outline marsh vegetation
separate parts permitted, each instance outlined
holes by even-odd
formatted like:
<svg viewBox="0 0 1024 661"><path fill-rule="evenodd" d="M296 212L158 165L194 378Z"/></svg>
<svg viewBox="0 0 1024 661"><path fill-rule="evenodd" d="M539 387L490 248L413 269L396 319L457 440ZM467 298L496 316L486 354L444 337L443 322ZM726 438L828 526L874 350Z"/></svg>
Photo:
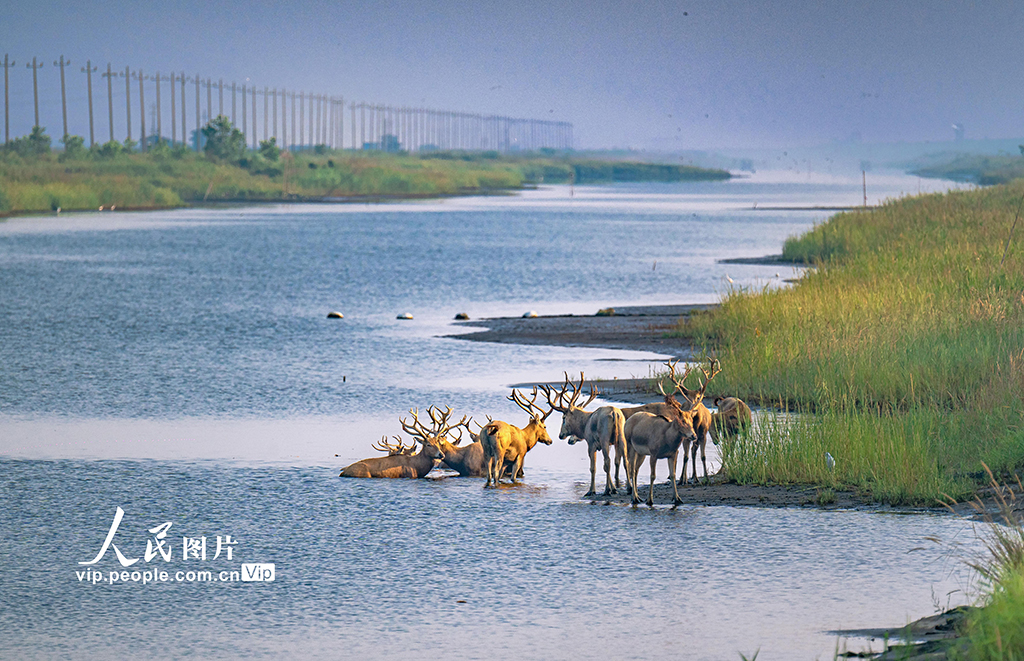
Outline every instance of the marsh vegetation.
<svg viewBox="0 0 1024 661"><path fill-rule="evenodd" d="M1024 463L1024 257L1020 234L1007 244L1024 192L1024 185L1016 184L981 190L929 195L890 201L872 212L844 212L785 244L784 258L815 264L792 288L757 291L735 289L726 294L719 309L690 316L674 331L719 357L728 367L716 380L714 389L774 408L779 414L767 416L745 441L724 447L729 478L746 483L805 483L856 489L871 498L895 504L933 504L945 494L963 500L984 480L983 461L999 475L1018 471Z"/></svg>
<svg viewBox="0 0 1024 661"><path fill-rule="evenodd" d="M218 117L203 128L203 152L197 152L180 144L154 143L143 153L133 141L103 143L86 149L80 136L66 136L63 152L51 152L51 139L40 126L29 135L0 148L0 214L120 208L167 208L199 202L236 201L292 201L377 197L432 197L517 189L536 183L588 183L618 181L679 181L728 179L729 172L677 165L597 161L550 150L504 155L497 152L454 152L388 153L381 151L334 151L323 145L307 151L282 151L272 139L261 142L258 149L246 149L241 133L224 117Z"/></svg>

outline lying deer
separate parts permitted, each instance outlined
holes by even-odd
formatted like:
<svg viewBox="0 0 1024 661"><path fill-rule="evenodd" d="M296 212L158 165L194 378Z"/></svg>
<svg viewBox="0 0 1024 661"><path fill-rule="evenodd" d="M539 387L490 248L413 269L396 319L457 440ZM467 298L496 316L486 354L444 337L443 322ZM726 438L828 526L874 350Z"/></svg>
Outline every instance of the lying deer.
<svg viewBox="0 0 1024 661"><path fill-rule="evenodd" d="M513 485L519 475L527 452L540 442L551 446L552 441L544 423L553 409L545 411L536 405L538 390L534 387L531 400L526 400L520 392L514 389L508 398L530 415L530 421L523 429L502 421L492 421L482 427L478 435L484 453L487 476L485 487L497 486L499 480L507 470Z"/></svg>
<svg viewBox="0 0 1024 661"><path fill-rule="evenodd" d="M439 439L443 438L455 425L448 425L447 420L450 415L450 408L448 414L438 419L432 418L433 426L429 428L419 422L417 410L412 410L413 422L409 423L403 418L400 422L404 430L413 436L412 445L405 447L400 437L395 436L398 445L390 444L383 437L379 445L375 444L375 449L389 452L388 456L365 459L354 463L342 469L339 477L372 478L421 478L426 476L434 466L435 460L443 459L445 455L439 444ZM420 452L412 454L418 440L422 446Z"/></svg>
<svg viewBox="0 0 1024 661"><path fill-rule="evenodd" d="M588 400L581 406L576 406L584 384L584 375L581 371L579 385L572 383L566 372L563 387L556 392L549 386L541 386L552 409L563 413L563 420L559 435L560 439L569 439L570 445L582 439L587 442L591 473L591 484L587 496L594 495L596 491L596 453L599 448L603 453L606 484L604 495L616 494L619 483L619 466L624 463L628 486L630 476L623 428L625 420L621 410L611 406L604 406L590 412L584 410L597 396L597 392L592 386ZM612 483L610 450L615 447L615 481Z"/></svg>
<svg viewBox="0 0 1024 661"><path fill-rule="evenodd" d="M460 477L485 477L487 473L483 447L476 434L471 431L467 422L462 426L468 431L473 441L461 447L462 437L461 427L457 436L451 442L442 439L439 443L445 455L443 463L449 468L457 472Z"/></svg>
<svg viewBox="0 0 1024 661"><path fill-rule="evenodd" d="M712 440L716 445L724 438L734 437L749 427L752 421L752 415L749 406L739 398L733 397L717 398L713 401L718 410L712 414L712 420L710 431Z"/></svg>
<svg viewBox="0 0 1024 661"><path fill-rule="evenodd" d="M693 411L683 409L675 399L671 399L667 406L671 409L671 415L665 416L644 411L637 411L625 422L624 429L628 451L628 460L627 464L632 490L632 501L634 505L640 502L637 490L637 483L639 468L645 456L650 457L650 487L646 503L653 507L653 498L657 459L668 459L670 482L673 488L674 496L673 505L681 504L675 476L679 447L683 447L684 467L688 449L696 440L692 425Z"/></svg>

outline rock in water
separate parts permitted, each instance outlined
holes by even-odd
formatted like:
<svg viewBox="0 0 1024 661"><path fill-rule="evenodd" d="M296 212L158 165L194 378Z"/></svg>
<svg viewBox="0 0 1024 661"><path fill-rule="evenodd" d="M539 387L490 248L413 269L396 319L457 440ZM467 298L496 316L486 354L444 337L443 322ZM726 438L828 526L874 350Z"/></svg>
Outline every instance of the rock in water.
<svg viewBox="0 0 1024 661"><path fill-rule="evenodd" d="M414 318L412 314L412 313L407 312L405 313L399 314L396 318L400 320L411 320Z"/></svg>
<svg viewBox="0 0 1024 661"><path fill-rule="evenodd" d="M527 312L522 315L522 318L535 318L539 316L537 312L532 310Z"/></svg>
<svg viewBox="0 0 1024 661"><path fill-rule="evenodd" d="M336 311L332 311L327 314L327 318L332 319L340 319L344 318L343 314L339 312Z"/></svg>
<svg viewBox="0 0 1024 661"><path fill-rule="evenodd" d="M469 320L470 318L468 314L463 312L455 315L454 319L457 320Z"/></svg>

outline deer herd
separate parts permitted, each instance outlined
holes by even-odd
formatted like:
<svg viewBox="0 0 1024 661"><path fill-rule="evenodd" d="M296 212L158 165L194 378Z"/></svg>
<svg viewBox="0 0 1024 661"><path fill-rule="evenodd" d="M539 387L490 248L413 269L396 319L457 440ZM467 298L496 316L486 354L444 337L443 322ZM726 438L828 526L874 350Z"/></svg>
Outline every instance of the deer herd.
<svg viewBox="0 0 1024 661"><path fill-rule="evenodd" d="M697 482L697 454L699 448L705 484L708 480L705 446L708 433L716 445L724 438L733 437L751 424L751 409L736 397L716 398L714 414L703 404L708 383L722 370L717 360L711 360L707 368L697 366L701 376L697 390L684 387L684 382L695 368L687 367L681 375L676 373L677 362L667 362L672 391L667 393L659 380L658 387L663 401L630 408L603 406L591 411L585 410L599 394L592 385L584 402L580 404L586 380L581 372L578 384L567 375L560 389L545 384L534 387L529 398L516 388L507 398L529 415L529 422L523 427L491 418L474 433L468 415L453 423L453 409L430 406L423 421L418 410L410 410L411 420L401 418L401 427L413 440L407 447L398 435L390 443L386 437L372 446L388 455L361 460L342 469L340 477L389 478L423 478L439 463L464 477L486 477L485 488L496 486L505 478L514 484L523 474L525 455L538 443L553 444L544 422L555 410L563 414L559 437L571 444L586 442L590 461L591 482L587 496L596 495L596 460L600 450L606 477L604 495L616 494L620 483L620 467L624 469L626 488L631 491L633 505L640 502L637 487L640 466L647 457L650 465L650 485L646 501L652 507L657 460L667 459L674 505L682 503L677 486L687 484L687 462L693 461L693 482ZM677 456L682 452L682 472L676 481ZM613 451L615 467L614 481L611 468ZM463 446L464 435L472 439Z"/></svg>

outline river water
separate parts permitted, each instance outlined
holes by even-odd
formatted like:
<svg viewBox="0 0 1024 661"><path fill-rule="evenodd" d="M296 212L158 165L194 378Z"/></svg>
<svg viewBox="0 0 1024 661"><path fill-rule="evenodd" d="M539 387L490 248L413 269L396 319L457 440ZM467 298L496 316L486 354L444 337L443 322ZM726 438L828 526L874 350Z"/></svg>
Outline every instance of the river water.
<svg viewBox="0 0 1024 661"><path fill-rule="evenodd" d="M970 542L970 527L953 517L717 507L639 508L593 505L580 500L590 478L585 451L558 441L530 452L524 485L483 491L481 479L365 481L337 479L339 467L372 453L371 441L399 431L397 418L411 408L443 403L462 413L519 421L523 414L505 399L510 383L561 378L562 370L602 377L645 376L663 357L642 352L487 344L447 339L453 314L590 313L607 306L713 302L731 287L777 287L798 273L782 267L721 264L718 259L778 253L785 238L825 219L825 212L763 210L767 206L848 205L861 202L861 181L769 173L728 182L543 188L514 196L375 205L287 205L14 219L0 224L0 556L0 656L41 657L313 656L355 658L518 655L523 658L738 658L760 649L759 659L830 658L836 646L866 644L826 633L834 629L896 626L967 599L968 573L927 535ZM895 174L869 177L870 202L945 185ZM232 580L242 563L274 563L273 583ZM103 547L119 507L124 512L102 557L89 565Z"/></svg>

